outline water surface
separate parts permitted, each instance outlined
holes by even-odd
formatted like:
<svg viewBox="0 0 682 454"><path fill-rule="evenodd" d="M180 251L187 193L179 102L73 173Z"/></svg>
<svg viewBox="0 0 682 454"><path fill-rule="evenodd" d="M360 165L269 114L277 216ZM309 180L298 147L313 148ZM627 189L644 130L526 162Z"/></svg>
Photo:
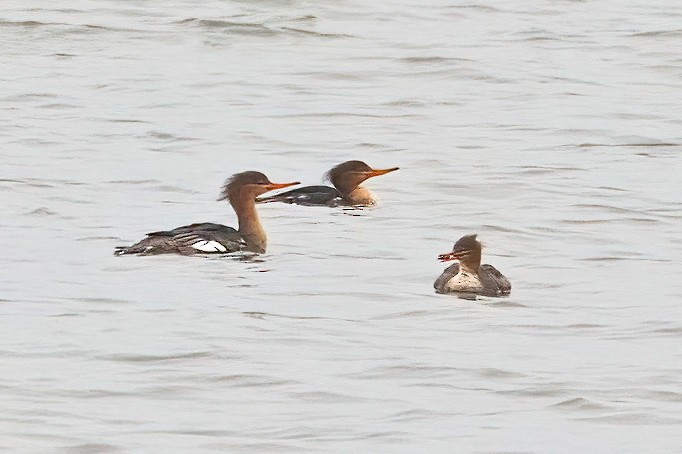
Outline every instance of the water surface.
<svg viewBox="0 0 682 454"><path fill-rule="evenodd" d="M0 400L0 447L12 452L497 452L681 452L682 355L681 202L682 8L668 1L417 2L195 1L140 2L107 0L80 2L7 2L0 5L0 138L0 251ZM260 210L269 235L269 252L255 260L166 256L138 258L113 257L113 246L137 241L144 232L196 222L236 223L228 204L215 202L221 183L232 173L249 169L264 170L273 181L299 180L316 185L327 168L347 159L362 159L377 167L401 166L401 171L368 182L381 200L375 209L350 212L272 204ZM514 286L510 298L467 301L432 293L432 283L443 267L435 258L462 235L478 232L486 246L484 258L508 275Z"/></svg>

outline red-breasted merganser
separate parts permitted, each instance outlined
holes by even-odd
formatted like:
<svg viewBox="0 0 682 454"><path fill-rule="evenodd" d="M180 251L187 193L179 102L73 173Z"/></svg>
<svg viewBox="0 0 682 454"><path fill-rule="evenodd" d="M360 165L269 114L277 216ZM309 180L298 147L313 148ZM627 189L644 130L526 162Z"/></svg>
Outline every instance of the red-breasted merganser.
<svg viewBox="0 0 682 454"><path fill-rule="evenodd" d="M373 169L362 161L352 160L340 164L334 167L327 172L326 176L334 187L324 186L306 186L267 197L257 198L257 203L280 202L309 206L359 206L374 205L375 201L370 191L360 184L370 178L398 170L398 167L383 169Z"/></svg>
<svg viewBox="0 0 682 454"><path fill-rule="evenodd" d="M281 184L273 183L262 173L254 171L247 171L231 176L223 186L219 200L227 199L237 214L238 222L238 230L224 225L212 223L200 223L179 227L172 230L148 233L146 238L131 246L116 248L115 255L126 255L130 254L149 255L172 253L185 255L204 254L222 254L244 250L259 253L265 253L267 245L267 238L258 216L255 205L256 197L268 191L287 187L298 184L298 182Z"/></svg>
<svg viewBox="0 0 682 454"><path fill-rule="evenodd" d="M438 293L448 293L479 294L485 296L504 296L510 294L511 286L509 280L490 264L481 265L481 257L482 245L477 239L477 234L463 236L455 243L452 252L440 255L439 260L443 262L453 260L459 260L459 264L455 263L444 270L434 283L434 287Z"/></svg>

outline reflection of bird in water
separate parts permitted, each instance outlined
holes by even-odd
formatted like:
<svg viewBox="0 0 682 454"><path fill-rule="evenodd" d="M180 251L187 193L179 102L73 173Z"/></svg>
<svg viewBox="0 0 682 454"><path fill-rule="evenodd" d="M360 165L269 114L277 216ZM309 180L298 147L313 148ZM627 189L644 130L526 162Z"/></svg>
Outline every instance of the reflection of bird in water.
<svg viewBox="0 0 682 454"><path fill-rule="evenodd" d="M445 269L435 282L434 287L438 293L450 293L477 294L488 296L504 296L510 293L511 285L507 278L491 265L485 264L481 266L481 256L482 246L475 234L464 236L455 243L452 252L440 255L439 260L443 262L453 260L460 261Z"/></svg>
<svg viewBox="0 0 682 454"><path fill-rule="evenodd" d="M187 255L202 254L223 254L242 250L260 253L266 252L267 238L258 216L255 205L256 197L271 190L288 187L299 183L286 183L282 184L272 183L262 172L246 171L232 176L224 185L219 200L227 199L237 214L238 222L238 230L224 225L212 223L200 223L179 227L172 230L148 233L146 238L131 246L116 248L115 255L127 255L131 254L148 255L171 253Z"/></svg>
<svg viewBox="0 0 682 454"><path fill-rule="evenodd" d="M351 160L338 165L329 170L326 175L334 187L324 186L306 186L270 196L256 199L257 203L280 202L310 206L355 206L374 205L375 201L370 191L360 184L370 178L398 170L398 167L383 169L373 169L362 161Z"/></svg>

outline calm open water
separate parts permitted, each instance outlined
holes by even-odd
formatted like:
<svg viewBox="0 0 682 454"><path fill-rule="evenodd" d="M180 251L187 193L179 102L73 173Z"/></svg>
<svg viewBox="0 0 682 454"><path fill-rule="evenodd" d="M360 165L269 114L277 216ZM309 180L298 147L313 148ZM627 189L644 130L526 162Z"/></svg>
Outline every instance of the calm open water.
<svg viewBox="0 0 682 454"><path fill-rule="evenodd" d="M0 251L0 451L36 453L355 452L598 453L682 452L682 5L668 0L495 2L491 1L132 1L5 1L0 4ZM270 240L269 253L257 259L178 257L113 257L113 247L139 240L145 232L196 222L236 223L229 205L215 201L224 178L240 170L262 170L274 181L317 183L328 168L346 159L362 159L377 167L401 166L401 171L368 182L381 201L375 209L348 212L273 204L260 209ZM467 233L479 233L487 247L484 256L514 283L511 298L468 301L433 293L432 282L444 267L435 258Z"/></svg>

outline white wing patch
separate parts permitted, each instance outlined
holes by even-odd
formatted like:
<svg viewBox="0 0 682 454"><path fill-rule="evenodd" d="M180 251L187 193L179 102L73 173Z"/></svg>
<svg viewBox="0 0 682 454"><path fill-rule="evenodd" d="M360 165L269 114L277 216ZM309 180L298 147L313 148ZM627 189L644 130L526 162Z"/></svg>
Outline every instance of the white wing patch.
<svg viewBox="0 0 682 454"><path fill-rule="evenodd" d="M200 251L209 253L214 252L226 252L227 248L219 242L215 241L202 240L192 244L191 247L195 249Z"/></svg>

